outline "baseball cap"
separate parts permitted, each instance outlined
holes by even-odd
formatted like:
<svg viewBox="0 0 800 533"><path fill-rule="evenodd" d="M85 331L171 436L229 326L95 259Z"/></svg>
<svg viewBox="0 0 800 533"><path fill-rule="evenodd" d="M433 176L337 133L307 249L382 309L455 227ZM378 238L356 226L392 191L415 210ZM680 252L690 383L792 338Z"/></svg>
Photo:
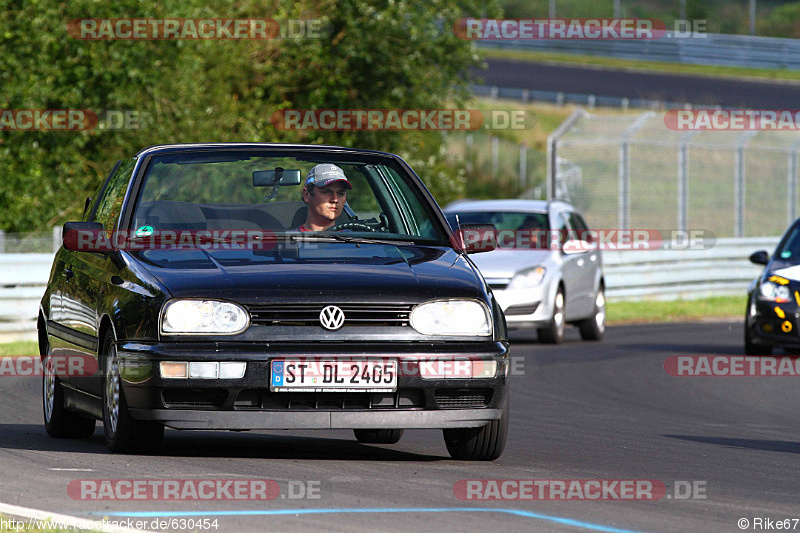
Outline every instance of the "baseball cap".
<svg viewBox="0 0 800 533"><path fill-rule="evenodd" d="M333 164L318 164L309 171L307 175L306 185L311 184L317 187L325 187L337 181L343 181L348 189L352 189L352 187L341 168Z"/></svg>

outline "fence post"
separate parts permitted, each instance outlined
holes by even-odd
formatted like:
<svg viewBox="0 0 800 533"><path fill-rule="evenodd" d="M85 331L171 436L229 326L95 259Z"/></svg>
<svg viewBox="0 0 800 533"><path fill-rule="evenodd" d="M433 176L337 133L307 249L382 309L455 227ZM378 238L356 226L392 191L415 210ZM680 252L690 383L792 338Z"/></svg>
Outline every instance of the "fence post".
<svg viewBox="0 0 800 533"><path fill-rule="evenodd" d="M492 135L491 140L491 158L492 178L496 179L499 173L499 138Z"/></svg>
<svg viewBox="0 0 800 533"><path fill-rule="evenodd" d="M734 193L735 218L734 237L743 237L744 233L745 201L745 155L744 150L746 145L749 141L757 132L748 131L742 134L737 141L735 155L735 170Z"/></svg>
<svg viewBox="0 0 800 533"><path fill-rule="evenodd" d="M620 141L618 167L618 177L619 181L618 185L619 199L618 222L619 229L628 230L630 225L630 166L629 153L630 139L644 124L649 119L656 114L652 112L647 112L642 114L629 126L623 131L620 137Z"/></svg>
<svg viewBox="0 0 800 533"><path fill-rule="evenodd" d="M58 252L62 244L62 234L63 226L52 226L52 237L53 253Z"/></svg>
<svg viewBox="0 0 800 533"><path fill-rule="evenodd" d="M798 200L797 172L798 154L798 148L800 148L800 140L792 144L791 151L790 150L787 178L787 187L788 191L787 206L787 212L788 224L791 224L797 217L796 207Z"/></svg>
<svg viewBox="0 0 800 533"><path fill-rule="evenodd" d="M465 140L465 147L466 155L465 153L466 165L466 171L471 174L473 171L473 134L467 133Z"/></svg>
<svg viewBox="0 0 800 533"><path fill-rule="evenodd" d="M688 229L688 167L689 163L688 150L688 146L690 139L698 132L688 132L681 136L678 154L678 196L677 201L678 215L677 219L678 223L678 230L685 231Z"/></svg>
<svg viewBox="0 0 800 533"><path fill-rule="evenodd" d="M525 190L527 186L527 164L526 160L527 152L527 147L524 143L519 146L519 183L521 190Z"/></svg>
<svg viewBox="0 0 800 533"><path fill-rule="evenodd" d="M546 201L554 200L554 192L556 191L557 169L557 144L561 137L566 134L579 119L590 115L584 110L580 108L572 113L565 121L561 123L555 131L548 136L547 141L546 170Z"/></svg>

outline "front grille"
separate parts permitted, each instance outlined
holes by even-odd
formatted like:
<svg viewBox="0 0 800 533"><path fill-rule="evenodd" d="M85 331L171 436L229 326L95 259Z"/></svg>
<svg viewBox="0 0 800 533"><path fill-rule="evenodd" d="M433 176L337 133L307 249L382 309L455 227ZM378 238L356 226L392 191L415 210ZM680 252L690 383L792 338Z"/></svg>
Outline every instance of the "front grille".
<svg viewBox="0 0 800 533"><path fill-rule="evenodd" d="M539 302L531 304L523 304L515 305L511 306L505 310L505 315L508 316L526 315L533 314L539 306Z"/></svg>
<svg viewBox="0 0 800 533"><path fill-rule="evenodd" d="M345 314L344 326L408 326L412 305L400 304L344 304L339 306ZM250 306L251 323L261 325L283 325L320 326L319 315L326 304L272 304L263 306Z"/></svg>
<svg viewBox="0 0 800 533"><path fill-rule="evenodd" d="M240 392L234 404L234 408L238 410L258 409L275 410L342 410L355 409L359 410L378 409L419 408L425 405L424 396L421 390L405 388L394 392L382 393L347 392L310 393L288 392L273 392L267 389L247 389Z"/></svg>
<svg viewBox="0 0 800 533"><path fill-rule="evenodd" d="M492 290L502 290L506 289L509 283L510 282L496 282L492 281L494 282L488 282L488 284Z"/></svg>
<svg viewBox="0 0 800 533"><path fill-rule="evenodd" d="M438 389L435 393L435 399L436 403L439 408L481 408L487 406L492 397L492 389Z"/></svg>
<svg viewBox="0 0 800 533"><path fill-rule="evenodd" d="M224 389L191 389L174 388L170 389L164 389L162 394L164 403L167 407L185 407L189 408L204 407L219 407L223 404L227 397L227 391Z"/></svg>

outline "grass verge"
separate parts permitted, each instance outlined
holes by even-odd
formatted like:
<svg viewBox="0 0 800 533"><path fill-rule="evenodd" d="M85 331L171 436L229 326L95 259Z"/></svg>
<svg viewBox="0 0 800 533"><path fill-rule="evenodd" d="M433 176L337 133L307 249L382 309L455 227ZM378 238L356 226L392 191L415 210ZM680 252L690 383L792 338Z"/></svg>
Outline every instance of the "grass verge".
<svg viewBox="0 0 800 533"><path fill-rule="evenodd" d="M800 81L800 71L787 70L683 64L652 61L633 60L609 57L531 51L480 49L485 58L509 59L525 61L565 63L617 69L631 69L664 73L695 75L718 77L726 77L750 79L755 78L763 78L767 80Z"/></svg>
<svg viewBox="0 0 800 533"><path fill-rule="evenodd" d="M676 322L698 320L728 319L732 317L743 319L748 295L743 294L739 296L726 296L712 297L693 300L659 301L611 301L607 303L607 324L613 325L643 323Z"/></svg>
<svg viewBox="0 0 800 533"><path fill-rule="evenodd" d="M4 343L0 343L0 356L16 356L23 355L27 356L34 355L38 355L39 353L38 343L34 341L14 341L16 342ZM0 529L0 533L2 533L3 529Z"/></svg>

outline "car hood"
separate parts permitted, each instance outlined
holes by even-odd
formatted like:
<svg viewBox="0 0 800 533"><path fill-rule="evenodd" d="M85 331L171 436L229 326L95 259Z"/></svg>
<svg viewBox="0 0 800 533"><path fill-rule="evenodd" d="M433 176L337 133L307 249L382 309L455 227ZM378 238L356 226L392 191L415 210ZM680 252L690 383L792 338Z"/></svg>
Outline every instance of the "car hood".
<svg viewBox="0 0 800 533"><path fill-rule="evenodd" d="M299 247L277 247L271 250L149 250L137 252L132 255L177 298L196 297L230 299L241 303L320 302L381 302L414 303L438 297L465 297L485 299L485 289L480 278L466 259L450 248L406 245L335 243L304 243Z"/></svg>
<svg viewBox="0 0 800 533"><path fill-rule="evenodd" d="M471 259L476 265L484 277L488 279L506 279L511 278L522 269L533 267L551 262L553 252L549 250L508 250L498 249L493 251L470 255Z"/></svg>

